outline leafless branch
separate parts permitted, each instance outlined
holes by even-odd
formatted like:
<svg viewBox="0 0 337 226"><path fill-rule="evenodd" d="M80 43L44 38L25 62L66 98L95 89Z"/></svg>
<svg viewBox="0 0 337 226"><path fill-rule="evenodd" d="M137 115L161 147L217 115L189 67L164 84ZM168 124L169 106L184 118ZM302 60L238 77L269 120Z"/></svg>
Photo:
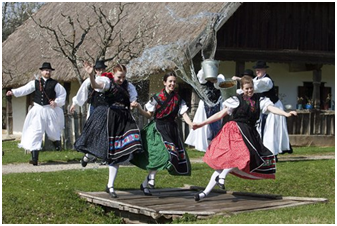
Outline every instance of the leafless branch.
<svg viewBox="0 0 337 226"><path fill-rule="evenodd" d="M76 30L74 22L72 17L62 14L61 14L67 21L71 28L70 31L64 32L63 31L60 25L57 25L55 29L54 27L42 24L41 20L37 21L32 15L31 17L35 24L39 26L42 29L46 30L47 32L52 38L56 43L56 45L52 46L53 50L60 53L71 62L73 68L78 81L79 81L80 85L83 81L83 80L80 74L80 70L79 66L78 66L81 60L77 53L84 41L86 37L91 29L96 23L90 23L88 18L85 28L80 22L80 26L81 32L79 41L77 41L77 36L79 32ZM79 15L77 15L77 22L79 22ZM65 35L68 33L72 33L70 36Z"/></svg>

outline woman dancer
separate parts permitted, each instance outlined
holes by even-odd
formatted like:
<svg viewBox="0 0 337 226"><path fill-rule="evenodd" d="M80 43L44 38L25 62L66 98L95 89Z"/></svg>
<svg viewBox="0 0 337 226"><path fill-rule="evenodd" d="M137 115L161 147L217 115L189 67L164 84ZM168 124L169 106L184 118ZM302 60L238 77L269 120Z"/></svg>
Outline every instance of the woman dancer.
<svg viewBox="0 0 337 226"><path fill-rule="evenodd" d="M192 122L187 113L188 108L185 103L175 91L176 81L176 75L172 72L171 72L164 75L163 81L164 87L159 93L155 94L145 106L147 111L143 110L141 106L137 103L131 106L137 107L142 115L148 118L155 117L148 125L144 127L141 133L143 147L146 152L139 154L135 154L133 159L130 162L141 168L149 171L148 175L140 186L141 189L145 195L152 195L149 189L155 187L155 177L158 170L167 169L171 175L176 175L189 176L191 173L191 169L189 159L182 142L179 136L177 123L175 121L178 114L181 115L187 124L192 125Z"/></svg>
<svg viewBox="0 0 337 226"><path fill-rule="evenodd" d="M141 150L140 131L130 111L130 107L129 94L127 90L128 85L125 79L126 69L124 65L119 65L114 68L113 78L111 79L105 76L94 78L93 67L86 62L85 69L90 75L90 80L92 87L102 94L97 96L94 103L95 109L86 122L81 136L76 140L75 145L76 150L84 153L88 153L102 159L109 165L109 179L106 187L106 191L111 197L116 198L117 196L114 190L114 182L119 168L119 164L132 158L133 153Z"/></svg>
<svg viewBox="0 0 337 226"><path fill-rule="evenodd" d="M205 190L194 197L196 202L207 196L217 183L224 190L225 177L230 172L234 175L246 179L275 179L275 174L276 170L275 163L275 158L272 152L262 145L262 141L255 127L255 123L259 119L260 113L260 109L264 114L269 112L287 117L298 114L294 111L286 112L278 108L274 107L269 98L263 97L259 94L254 94L254 86L252 78L248 76L243 76L241 80L241 87L243 94L228 98L223 104L225 108L201 123L193 123L193 130L220 119L228 114L233 115L233 119L225 124L217 136L213 140L207 150L203 159L209 166L215 170Z"/></svg>

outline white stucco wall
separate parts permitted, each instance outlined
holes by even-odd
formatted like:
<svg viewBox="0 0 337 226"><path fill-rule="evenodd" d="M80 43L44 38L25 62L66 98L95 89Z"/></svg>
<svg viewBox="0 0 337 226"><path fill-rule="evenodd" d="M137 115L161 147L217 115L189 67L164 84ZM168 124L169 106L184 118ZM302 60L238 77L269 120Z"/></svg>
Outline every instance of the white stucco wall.
<svg viewBox="0 0 337 226"><path fill-rule="evenodd" d="M12 99L12 109L13 115L12 113L13 119L13 134L17 135L21 134L21 133L26 115L26 96L20 97L17 98L13 96Z"/></svg>
<svg viewBox="0 0 337 226"><path fill-rule="evenodd" d="M275 83L275 85L279 87L279 94L285 95L282 99L283 105L290 104L295 108L297 101L297 87L303 85L303 82L311 82L313 77L313 71L297 72L289 72L289 64L266 63L269 67L267 73L271 76ZM26 97L17 98L13 97L12 101L13 109L13 134L21 134L22 129L26 113L25 107L26 103ZM322 69L322 82L326 82L324 86L332 88L332 99L335 100L335 65L324 65ZM231 78L235 73L235 61L226 61L220 63L219 72L227 78ZM151 76L150 87L150 96L159 91L164 87L162 81L163 75ZM71 90L69 100L70 104L72 104L72 97L76 95L79 85L76 81L71 84ZM256 62L245 62L245 69L252 69ZM177 82L181 82L180 78Z"/></svg>
<svg viewBox="0 0 337 226"><path fill-rule="evenodd" d="M297 92L298 86L303 86L303 82L312 82L313 78L313 71L290 72L289 68L289 64L271 63L267 63L268 67L267 72L272 78L276 86L280 87L279 88L279 94L282 99L283 106L289 104L294 108L296 108L298 94ZM322 68L322 81L320 82L325 82L325 87L331 87L332 91L332 100L335 100L335 65L324 65ZM225 75L226 79L232 77L235 73L235 65L236 65L234 61L226 61L220 63L219 74ZM255 64L255 62L245 62L245 69L251 69L254 71L253 67Z"/></svg>

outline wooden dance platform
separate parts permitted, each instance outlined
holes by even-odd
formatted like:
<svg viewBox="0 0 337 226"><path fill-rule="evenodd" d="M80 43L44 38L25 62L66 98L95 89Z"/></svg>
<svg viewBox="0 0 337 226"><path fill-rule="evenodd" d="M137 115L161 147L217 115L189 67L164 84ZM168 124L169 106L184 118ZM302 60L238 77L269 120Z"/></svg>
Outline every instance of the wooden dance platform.
<svg viewBox="0 0 337 226"><path fill-rule="evenodd" d="M119 216L124 218L127 223L167 223L186 214L193 215L199 219L216 215L229 216L239 213L251 211L264 210L282 208L315 203L320 202L327 202L327 199L321 198L289 197L283 197L279 195L271 195L228 191L224 192L223 190L213 189L210 195L206 198L198 202L194 201L194 195L204 188L187 185L181 188L151 189L152 196L145 196L141 190L134 190L116 191L118 198L114 199L110 197L108 193L104 192L78 192L78 194L89 202L103 206L108 211L114 211Z"/></svg>

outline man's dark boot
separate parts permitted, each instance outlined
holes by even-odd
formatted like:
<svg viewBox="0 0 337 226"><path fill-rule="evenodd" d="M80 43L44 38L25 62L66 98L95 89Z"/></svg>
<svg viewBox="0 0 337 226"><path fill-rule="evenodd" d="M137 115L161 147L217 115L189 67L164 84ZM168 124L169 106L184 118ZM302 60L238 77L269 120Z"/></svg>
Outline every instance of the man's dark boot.
<svg viewBox="0 0 337 226"><path fill-rule="evenodd" d="M58 139L57 141L54 141L53 144L55 147L56 151L61 151L61 143Z"/></svg>
<svg viewBox="0 0 337 226"><path fill-rule="evenodd" d="M31 151L32 156L32 160L30 161L29 162L29 163L34 165L35 166L39 165L38 164L38 159L39 151L35 150Z"/></svg>

